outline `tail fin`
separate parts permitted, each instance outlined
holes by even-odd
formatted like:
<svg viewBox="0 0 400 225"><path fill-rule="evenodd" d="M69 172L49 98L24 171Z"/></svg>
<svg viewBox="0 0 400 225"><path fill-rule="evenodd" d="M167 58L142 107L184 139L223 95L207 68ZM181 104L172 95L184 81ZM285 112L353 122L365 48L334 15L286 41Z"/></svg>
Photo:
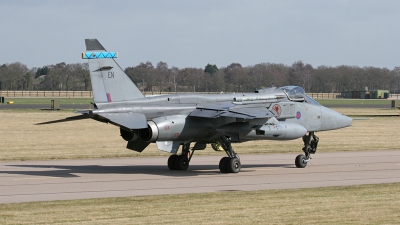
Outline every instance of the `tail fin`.
<svg viewBox="0 0 400 225"><path fill-rule="evenodd" d="M92 87L94 98L94 102L97 103L116 102L133 100L140 98L144 98L144 96L137 87L114 60L117 56L117 52L107 52L97 39L85 39L86 48L87 52L82 54L82 58L88 59Z"/></svg>

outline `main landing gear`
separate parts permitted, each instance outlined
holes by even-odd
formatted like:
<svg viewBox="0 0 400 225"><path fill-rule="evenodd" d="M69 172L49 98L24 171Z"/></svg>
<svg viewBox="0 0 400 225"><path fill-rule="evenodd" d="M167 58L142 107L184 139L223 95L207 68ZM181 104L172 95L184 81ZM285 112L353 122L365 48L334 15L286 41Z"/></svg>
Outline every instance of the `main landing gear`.
<svg viewBox="0 0 400 225"><path fill-rule="evenodd" d="M168 160L168 168L171 170L187 170L189 166L190 159L192 158L194 151L190 152L190 143L186 144L183 144L182 147L182 154L180 155L171 155Z"/></svg>
<svg viewBox="0 0 400 225"><path fill-rule="evenodd" d="M309 135L307 135L303 136L304 147L302 150L304 151L305 155L300 154L300 155L297 156L295 160L295 164L297 168L304 168L308 165L307 164L311 159L310 154L315 154L319 140L319 138L313 133L315 132L309 132Z"/></svg>
<svg viewBox="0 0 400 225"><path fill-rule="evenodd" d="M238 156L233 150L230 142L227 137L223 136L221 136L218 140L219 144L223 149L226 152L227 156L222 158L219 163L219 168L222 174L223 173L237 173L239 172L241 168L241 164L240 160Z"/></svg>
<svg viewBox="0 0 400 225"><path fill-rule="evenodd" d="M223 136L217 140L216 146L220 147L226 152L227 156L222 158L219 163L219 168L222 173L238 173L241 168L241 163L239 158L237 154L233 150L230 141L227 137ZM168 168L171 170L187 170L189 166L189 163L194 153L194 150L190 151L190 143L182 145L182 155L171 155L168 160Z"/></svg>

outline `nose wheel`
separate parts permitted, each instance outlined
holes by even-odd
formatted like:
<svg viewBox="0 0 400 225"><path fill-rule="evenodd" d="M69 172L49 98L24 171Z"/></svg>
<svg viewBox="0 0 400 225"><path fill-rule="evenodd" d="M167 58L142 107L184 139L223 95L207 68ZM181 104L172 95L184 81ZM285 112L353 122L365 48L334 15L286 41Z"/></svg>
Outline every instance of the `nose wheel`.
<svg viewBox="0 0 400 225"><path fill-rule="evenodd" d="M310 159L306 159L308 158L304 155L301 154L297 156L295 160L295 164L297 168L305 168L307 166L307 162L310 161L311 157Z"/></svg>

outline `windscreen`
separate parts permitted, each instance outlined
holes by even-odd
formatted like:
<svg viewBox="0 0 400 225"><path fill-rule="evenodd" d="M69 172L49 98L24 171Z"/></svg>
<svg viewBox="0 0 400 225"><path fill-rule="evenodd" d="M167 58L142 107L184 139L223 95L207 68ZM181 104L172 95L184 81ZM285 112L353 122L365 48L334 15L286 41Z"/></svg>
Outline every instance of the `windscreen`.
<svg viewBox="0 0 400 225"><path fill-rule="evenodd" d="M304 89L298 86L283 86L285 87L281 87L278 89L284 90L287 94L290 100L295 101L304 101L308 103L313 104L320 105L319 103L310 97L305 93Z"/></svg>

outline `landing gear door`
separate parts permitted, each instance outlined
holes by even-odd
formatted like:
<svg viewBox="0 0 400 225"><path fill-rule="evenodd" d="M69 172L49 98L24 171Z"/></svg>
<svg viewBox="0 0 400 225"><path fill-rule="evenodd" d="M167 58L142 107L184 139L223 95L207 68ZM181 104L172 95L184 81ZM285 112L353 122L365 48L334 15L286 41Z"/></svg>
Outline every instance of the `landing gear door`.
<svg viewBox="0 0 400 225"><path fill-rule="evenodd" d="M179 141L157 141L156 143L159 150L167 152L174 154L176 154L180 146L181 142Z"/></svg>

